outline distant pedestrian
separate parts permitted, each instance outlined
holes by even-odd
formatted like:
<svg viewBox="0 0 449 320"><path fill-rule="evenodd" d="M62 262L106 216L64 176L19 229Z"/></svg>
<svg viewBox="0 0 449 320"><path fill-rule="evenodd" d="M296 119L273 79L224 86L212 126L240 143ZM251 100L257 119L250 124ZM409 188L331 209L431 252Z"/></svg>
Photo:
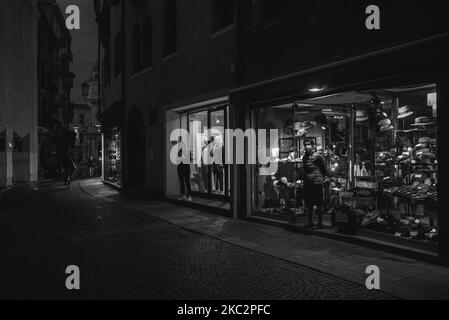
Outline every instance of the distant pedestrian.
<svg viewBox="0 0 449 320"><path fill-rule="evenodd" d="M88 160L89 177L91 177L92 178L94 174L95 164L94 158L92 157L91 156Z"/></svg>
<svg viewBox="0 0 449 320"><path fill-rule="evenodd" d="M70 188L70 184L73 178L73 175L77 167L75 163L71 157L69 156L68 155L64 161L63 168L64 166L64 176L65 174L64 181L64 185L66 185Z"/></svg>

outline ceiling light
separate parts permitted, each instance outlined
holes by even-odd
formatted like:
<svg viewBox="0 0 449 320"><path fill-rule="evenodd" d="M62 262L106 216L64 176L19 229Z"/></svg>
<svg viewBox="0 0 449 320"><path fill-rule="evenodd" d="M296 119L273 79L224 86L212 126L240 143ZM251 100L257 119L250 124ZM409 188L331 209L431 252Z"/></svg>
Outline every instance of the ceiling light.
<svg viewBox="0 0 449 320"><path fill-rule="evenodd" d="M319 92L325 89L321 88L315 88L317 87L309 89L310 92Z"/></svg>

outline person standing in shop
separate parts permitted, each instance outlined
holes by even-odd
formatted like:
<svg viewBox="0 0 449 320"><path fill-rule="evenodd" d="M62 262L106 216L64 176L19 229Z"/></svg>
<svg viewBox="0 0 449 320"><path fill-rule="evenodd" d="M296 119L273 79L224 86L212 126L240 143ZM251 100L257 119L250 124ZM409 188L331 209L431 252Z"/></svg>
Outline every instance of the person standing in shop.
<svg viewBox="0 0 449 320"><path fill-rule="evenodd" d="M181 161L178 165L177 170L181 191L181 198L178 200L185 201L192 201L191 193L190 176L190 168L189 153L186 144L182 141L182 137L179 137L177 145L178 151L178 159Z"/></svg>
<svg viewBox="0 0 449 320"><path fill-rule="evenodd" d="M307 228L313 227L313 212L314 206L317 206L318 218L317 228L323 228L322 217L324 209L323 206L323 186L329 174L328 173L323 156L316 151L314 139L306 138L303 143L305 149L305 153L303 157L302 172L304 183L304 200L307 212L308 212L308 222L306 226Z"/></svg>

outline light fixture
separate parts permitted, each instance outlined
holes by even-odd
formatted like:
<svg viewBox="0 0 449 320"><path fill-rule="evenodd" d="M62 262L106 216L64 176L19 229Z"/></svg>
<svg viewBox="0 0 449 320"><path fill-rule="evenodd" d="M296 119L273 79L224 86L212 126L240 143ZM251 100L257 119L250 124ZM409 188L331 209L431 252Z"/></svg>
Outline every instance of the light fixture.
<svg viewBox="0 0 449 320"><path fill-rule="evenodd" d="M319 88L315 87L308 90L311 92L315 92L313 93L318 92L325 90L323 88Z"/></svg>

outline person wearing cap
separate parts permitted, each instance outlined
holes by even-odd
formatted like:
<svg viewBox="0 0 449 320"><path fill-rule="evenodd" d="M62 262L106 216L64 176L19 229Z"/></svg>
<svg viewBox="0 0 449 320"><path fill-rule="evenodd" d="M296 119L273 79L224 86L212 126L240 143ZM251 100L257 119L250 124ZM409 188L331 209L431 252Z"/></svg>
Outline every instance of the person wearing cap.
<svg viewBox="0 0 449 320"><path fill-rule="evenodd" d="M317 228L323 228L322 219L322 215L324 210L323 205L323 185L329 174L328 173L323 156L316 151L315 147L315 143L313 139L305 139L303 143L305 149L305 153L303 157L302 168L302 176L304 183L304 198L306 209L308 213L308 222L306 227L313 227L313 208L316 204L318 213L318 221Z"/></svg>

